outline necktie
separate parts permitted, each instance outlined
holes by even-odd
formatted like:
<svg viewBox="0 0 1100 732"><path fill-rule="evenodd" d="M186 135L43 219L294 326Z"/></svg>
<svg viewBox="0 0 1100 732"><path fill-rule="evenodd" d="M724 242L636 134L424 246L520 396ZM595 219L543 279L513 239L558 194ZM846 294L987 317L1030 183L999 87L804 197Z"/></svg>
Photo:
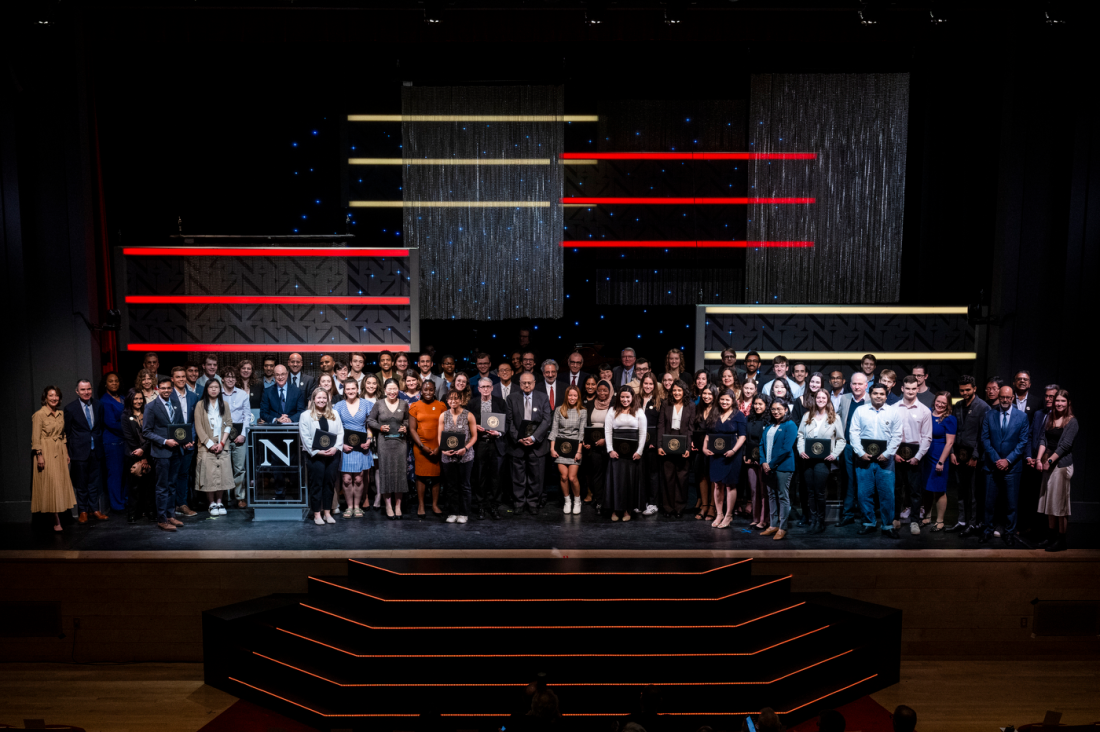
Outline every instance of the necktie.
<svg viewBox="0 0 1100 732"><path fill-rule="evenodd" d="M165 402L170 422L174 420L174 409L170 401Z"/></svg>
<svg viewBox="0 0 1100 732"><path fill-rule="evenodd" d="M281 413L286 414L286 408L285 387L280 387L280 393Z"/></svg>
<svg viewBox="0 0 1100 732"><path fill-rule="evenodd" d="M524 395L524 420L532 420L532 412L531 399L530 395Z"/></svg>
<svg viewBox="0 0 1100 732"><path fill-rule="evenodd" d="M576 386L577 384L577 377L574 373L571 377L571 385Z"/></svg>
<svg viewBox="0 0 1100 732"><path fill-rule="evenodd" d="M89 428L91 430L94 426L94 422L91 407L89 403L85 403L84 408ZM91 442L91 449L95 449L94 441L94 437L92 437Z"/></svg>
<svg viewBox="0 0 1100 732"><path fill-rule="evenodd" d="M1001 427L1002 431L1006 429L1007 425L1007 421L1008 413L1007 411L1002 411Z"/></svg>
<svg viewBox="0 0 1100 732"><path fill-rule="evenodd" d="M555 402L554 388L552 384L549 389L549 401L552 408Z"/></svg>

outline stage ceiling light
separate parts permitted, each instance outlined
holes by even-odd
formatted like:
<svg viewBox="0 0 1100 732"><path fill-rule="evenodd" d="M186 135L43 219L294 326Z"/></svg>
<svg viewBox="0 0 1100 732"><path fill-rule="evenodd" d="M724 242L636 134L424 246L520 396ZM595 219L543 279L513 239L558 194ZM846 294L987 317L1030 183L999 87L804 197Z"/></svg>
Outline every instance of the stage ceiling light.
<svg viewBox="0 0 1100 732"><path fill-rule="evenodd" d="M664 15L664 23L670 26L677 25L682 22L682 14L677 6L670 6L665 8Z"/></svg>
<svg viewBox="0 0 1100 732"><path fill-rule="evenodd" d="M585 24L589 26L596 26L602 24L603 18L603 8L601 4L595 3L591 3L585 10Z"/></svg>
<svg viewBox="0 0 1100 732"><path fill-rule="evenodd" d="M857 12L857 16L861 25L866 26L870 26L877 25L879 21L879 14L866 3L863 3L861 7Z"/></svg>

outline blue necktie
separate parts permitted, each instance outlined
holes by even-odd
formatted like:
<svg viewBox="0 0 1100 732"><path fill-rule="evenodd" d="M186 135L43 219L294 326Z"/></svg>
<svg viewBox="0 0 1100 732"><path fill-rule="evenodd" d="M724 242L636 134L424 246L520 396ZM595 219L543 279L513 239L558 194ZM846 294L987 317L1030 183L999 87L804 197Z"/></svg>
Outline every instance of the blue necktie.
<svg viewBox="0 0 1100 732"><path fill-rule="evenodd" d="M1005 431L1007 425L1007 421L1008 411L1002 411L1001 426L1001 431Z"/></svg>
<svg viewBox="0 0 1100 732"><path fill-rule="evenodd" d="M84 405L84 410L90 431L94 427L94 423L91 409L90 404L86 403ZM91 449L95 450L94 439L94 435L91 439Z"/></svg>
<svg viewBox="0 0 1100 732"><path fill-rule="evenodd" d="M286 408L285 387L280 387L281 414L286 414Z"/></svg>
<svg viewBox="0 0 1100 732"><path fill-rule="evenodd" d="M174 409L172 405L170 399L166 404L170 422L174 420Z"/></svg>

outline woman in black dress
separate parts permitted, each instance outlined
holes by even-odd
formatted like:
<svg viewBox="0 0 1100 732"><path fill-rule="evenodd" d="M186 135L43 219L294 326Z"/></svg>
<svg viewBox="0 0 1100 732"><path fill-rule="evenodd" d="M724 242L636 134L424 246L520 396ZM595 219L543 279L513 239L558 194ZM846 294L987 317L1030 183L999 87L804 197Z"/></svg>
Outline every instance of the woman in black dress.
<svg viewBox="0 0 1100 732"><path fill-rule="evenodd" d="M751 520L750 527L763 530L768 527L770 519L769 506L764 478L759 458L763 431L770 419L770 399L762 394L758 394L752 400L751 409L747 419L747 443L744 453L743 461L745 465L746 490L751 492Z"/></svg>
<svg viewBox="0 0 1100 732"><path fill-rule="evenodd" d="M691 428L695 413L695 406L687 397L688 388L682 381L676 380L671 384L668 395L661 408L657 431L658 453L662 460L663 481L661 487L661 502L665 517L674 516L680 519L687 497L688 485L687 481L690 453ZM672 454L666 453L663 447L665 435L678 435L682 437L683 450Z"/></svg>
<svg viewBox="0 0 1100 732"><path fill-rule="evenodd" d="M632 519L631 512L639 509L642 483L641 466L642 453L645 448L646 419L630 386L622 385L619 390L604 425L605 442L610 443L606 502L611 511L611 520L628 522Z"/></svg>
<svg viewBox="0 0 1100 732"><path fill-rule="evenodd" d="M712 412L718 408L717 401L719 392L717 386L708 383L701 391L695 405L695 412L692 427L692 449L693 459L692 470L698 491L698 500L696 520L716 519L715 507L712 502L712 494L709 476L709 458L701 451L706 433L706 421Z"/></svg>
<svg viewBox="0 0 1100 732"><path fill-rule="evenodd" d="M643 412L646 419L647 433L646 442L642 460L642 495L639 508L643 508L643 514L649 516L658 512L659 479L660 469L657 450L658 440L656 435L660 414L660 410L665 396L663 388L654 374L650 372L643 377L639 386L639 410Z"/></svg>
<svg viewBox="0 0 1100 732"><path fill-rule="evenodd" d="M585 425L582 469L585 474L586 482L597 512L601 513L604 505L606 488L606 475L608 459L608 448L603 432L605 421L609 419L613 390L610 381L600 380L597 386L595 399L585 405L587 413Z"/></svg>
<svg viewBox="0 0 1100 732"><path fill-rule="evenodd" d="M153 463L150 457L150 444L142 434L145 399L141 392L131 392L126 398L121 420L125 454L125 464L124 476L128 484L127 507L127 523L134 523L144 516L152 520L156 519L153 496L155 483Z"/></svg>
<svg viewBox="0 0 1100 732"><path fill-rule="evenodd" d="M717 409L712 409L706 423L707 434L704 440L703 451L710 459L710 479L713 484L714 504L717 508L717 516L712 525L716 528L727 528L732 522L736 506L736 492L741 466L740 451L746 440L747 424L744 415L734 407L736 396L732 390L726 390L719 397ZM725 449L714 449L714 440L726 438Z"/></svg>

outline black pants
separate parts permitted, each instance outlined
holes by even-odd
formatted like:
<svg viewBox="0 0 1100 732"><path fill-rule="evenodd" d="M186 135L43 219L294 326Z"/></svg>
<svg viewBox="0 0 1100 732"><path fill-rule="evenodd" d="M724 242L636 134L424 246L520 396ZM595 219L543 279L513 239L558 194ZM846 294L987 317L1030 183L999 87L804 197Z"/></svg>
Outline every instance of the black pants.
<svg viewBox="0 0 1100 732"><path fill-rule="evenodd" d="M806 518L813 518L824 524L826 516L827 486L828 477L830 472L828 463L822 460L803 460L802 465L802 478L801 483L807 498L807 511Z"/></svg>
<svg viewBox="0 0 1100 732"><path fill-rule="evenodd" d="M606 477L607 464L609 459L606 449L602 446L594 446L586 448L583 454L581 472L585 487L593 494L593 503L603 505L605 501Z"/></svg>
<svg viewBox="0 0 1100 732"><path fill-rule="evenodd" d="M958 500L958 514L957 521L968 525L981 525L983 520L985 497L985 486L980 467L970 467L967 463L961 463L951 466L949 472L949 486L953 486Z"/></svg>
<svg viewBox="0 0 1100 732"><path fill-rule="evenodd" d="M79 512L90 513L100 510L100 497L102 493L103 479L103 472L102 468L103 454L102 449L94 449L89 454L88 458L80 461L70 460L70 474Z"/></svg>
<svg viewBox="0 0 1100 732"><path fill-rule="evenodd" d="M332 505L334 486L338 473L340 462L340 455L325 456L320 454L313 456L307 455L308 478L311 510L315 513L330 509Z"/></svg>
<svg viewBox="0 0 1100 732"><path fill-rule="evenodd" d="M144 475L139 477L130 472L131 468L138 461L128 456L124 462L124 476L127 486L127 501L126 508L128 516L154 515L156 510L155 506L154 491L155 469L149 471ZM156 461L150 460L150 465L155 466Z"/></svg>
<svg viewBox="0 0 1100 732"><path fill-rule="evenodd" d="M514 505L517 508L525 505L532 508L539 506L543 491L543 487L545 467L545 456L536 455L534 448L525 447L521 455L512 455L511 459Z"/></svg>
<svg viewBox="0 0 1100 732"><path fill-rule="evenodd" d="M496 511L501 502L501 498L499 486L499 478L501 470L502 456L498 453L496 441L482 434L474 446L475 454L473 476L471 480L473 489L473 506L481 510Z"/></svg>
<svg viewBox="0 0 1100 732"><path fill-rule="evenodd" d="M471 501L471 488L470 477L475 462L469 462L447 462L441 463L441 470L443 478L443 495L445 499L444 503L446 507L443 513L461 516L469 516Z"/></svg>
<svg viewBox="0 0 1100 732"><path fill-rule="evenodd" d="M674 513L679 513L683 511L688 495L688 459L678 455L666 455L662 460L663 483L661 487L661 507L665 512Z"/></svg>
<svg viewBox="0 0 1100 732"><path fill-rule="evenodd" d="M656 506L660 500L660 483L662 472L660 464L662 460L658 454L656 446L645 446L642 455L642 494L639 501L641 510L645 510L650 505Z"/></svg>
<svg viewBox="0 0 1100 732"><path fill-rule="evenodd" d="M1045 529L1046 523L1045 517L1038 514L1037 509L1043 474L1025 464L1020 479L1020 488L1017 512L1017 525L1020 532L1024 533L1039 529Z"/></svg>
<svg viewBox="0 0 1100 732"><path fill-rule="evenodd" d="M156 458L155 463L155 476L156 514L158 523L167 523L168 519L173 516L175 507L175 490L182 464L180 451L177 447L169 458Z"/></svg>
<svg viewBox="0 0 1100 732"><path fill-rule="evenodd" d="M809 462L802 459L800 455L795 454L795 470L789 488L789 495L792 506L798 506L801 514L801 521L808 521L812 514L810 494L812 490L811 486L804 479L805 470L809 466Z"/></svg>
<svg viewBox="0 0 1100 732"><path fill-rule="evenodd" d="M920 515L922 500L922 468L920 464L914 466L906 462L894 463L895 472L895 505L894 520L900 520L901 513L904 509L904 504L908 501L910 512L909 522L920 522Z"/></svg>

